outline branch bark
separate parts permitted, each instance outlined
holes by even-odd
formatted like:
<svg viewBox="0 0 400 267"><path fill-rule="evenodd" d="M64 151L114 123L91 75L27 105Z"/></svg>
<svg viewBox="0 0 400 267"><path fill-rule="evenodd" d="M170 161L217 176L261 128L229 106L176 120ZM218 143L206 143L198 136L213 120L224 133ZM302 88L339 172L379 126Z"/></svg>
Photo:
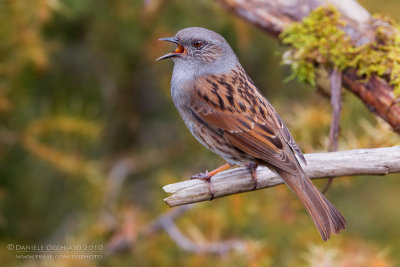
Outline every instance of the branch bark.
<svg viewBox="0 0 400 267"><path fill-rule="evenodd" d="M308 165L301 165L311 179L356 175L384 175L390 173L400 172L400 146L391 147L370 149L360 149L344 151L323 153L314 153L305 155ZM217 174L211 180L214 191L214 197L216 198L253 190L254 182L247 167L241 167L228 170ZM173 194L163 200L170 206L175 206L204 201L209 200L210 196L209 190L206 182L198 180L189 180L181 182L167 185L163 187L163 191ZM261 167L257 168L258 184L257 189L261 189L278 185L283 183L283 180L275 173L271 171L266 167Z"/></svg>
<svg viewBox="0 0 400 267"><path fill-rule="evenodd" d="M289 24L300 21L314 9L320 6L329 4L335 6L341 13L348 25L343 29L352 39L355 45L361 45L373 41L375 37L375 32L370 22L372 18L370 14L359 4L354 0L292 0L288 1L282 0L217 0L221 5L231 12L263 30L277 39L281 33ZM391 125L395 132L400 133L400 105L395 100L393 89L386 80L373 76L367 81L362 77L357 77L355 69L350 69L343 72L342 81L345 88L359 97L370 110L382 118Z"/></svg>

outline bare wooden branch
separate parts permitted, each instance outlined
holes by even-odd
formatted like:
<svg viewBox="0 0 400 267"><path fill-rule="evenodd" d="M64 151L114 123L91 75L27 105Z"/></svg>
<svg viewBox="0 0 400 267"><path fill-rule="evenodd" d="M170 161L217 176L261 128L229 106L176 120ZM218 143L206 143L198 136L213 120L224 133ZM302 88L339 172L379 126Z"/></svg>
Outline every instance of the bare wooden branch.
<svg viewBox="0 0 400 267"><path fill-rule="evenodd" d="M227 253L231 251L236 251L241 252L245 251L245 242L237 239L225 240L224 241L212 242L199 243L188 238L176 225L175 220L184 214L196 205L193 204L189 205L181 206L165 213L160 216L147 228L142 232L146 236L161 230L164 230L177 245L184 250L189 252L203 254L201 253L217 254L221 255Z"/></svg>
<svg viewBox="0 0 400 267"><path fill-rule="evenodd" d="M263 30L277 39L280 33L288 26L292 23L300 21L314 9L323 5L333 5L339 10L347 24L343 30L350 36L356 46L368 43L375 39L375 31L370 22L372 19L371 15L355 0L267 0L217 0L222 6L233 13ZM396 132L400 134L400 105L396 100L393 93L393 88L389 85L387 81L376 76L372 76L367 82L364 77L358 77L354 69L344 70L342 77L343 86L361 99L369 109L389 123Z"/></svg>
<svg viewBox="0 0 400 267"><path fill-rule="evenodd" d="M201 254L215 254L222 255L232 251L245 253L246 243L238 239L233 239L220 241L206 242L197 242L187 237L178 227L175 222L180 217L193 208L196 204L191 204L192 205L179 206L164 213L157 218L147 226L142 228L138 227L138 217L134 209L125 209L123 220L110 239L107 243L105 251L107 255L112 255L118 253L126 252L130 250L140 238L149 238L149 236L161 231L165 231L176 244L185 251Z"/></svg>
<svg viewBox="0 0 400 267"><path fill-rule="evenodd" d="M178 207L174 209L170 210L166 212L161 215L151 223L149 227L144 230L144 234L149 235L159 231L165 228L165 225L169 224L170 221L174 221L176 220L188 211L195 207L195 204L190 204L192 205L187 205Z"/></svg>
<svg viewBox="0 0 400 267"><path fill-rule="evenodd" d="M335 68L331 72L330 77L331 97L332 117L329 135L329 152L338 151L338 143L340 128L340 117L342 101L341 92L342 83L341 79L342 73Z"/></svg>
<svg viewBox="0 0 400 267"><path fill-rule="evenodd" d="M360 44L367 42L372 39L373 35L371 32L367 34L370 28L367 24L371 17L368 11L363 8L356 0L266 0L217 0L221 5L231 12L265 31L275 37L278 37L281 32L289 25L294 22L300 21L314 9L321 6L331 5L335 6L344 17L348 23L348 27L344 30L350 35L352 39L358 40Z"/></svg>
<svg viewBox="0 0 400 267"><path fill-rule="evenodd" d="M330 86L331 96L330 100L332 108L332 116L329 134L329 139L328 152L338 151L338 146L340 127L340 117L342 102L342 96L341 92L342 84L342 73L336 68L332 68L330 75ZM332 184L333 178L329 178L325 186L321 191L324 195L326 193Z"/></svg>
<svg viewBox="0 0 400 267"><path fill-rule="evenodd" d="M305 155L308 164L302 166L311 179L356 175L384 175L390 173L400 172L400 146L391 147L370 149L361 149L323 153L314 153ZM232 169L219 173L212 178L212 184L214 191L214 197L216 198L253 190L254 183L250 173L246 167ZM173 194L163 200L170 206L176 206L208 200L210 197L208 187L206 182L198 180L188 180L181 182L167 185L163 187L164 191ZM283 180L276 174L265 167L259 167L257 170L258 182L258 189L275 186L283 183Z"/></svg>

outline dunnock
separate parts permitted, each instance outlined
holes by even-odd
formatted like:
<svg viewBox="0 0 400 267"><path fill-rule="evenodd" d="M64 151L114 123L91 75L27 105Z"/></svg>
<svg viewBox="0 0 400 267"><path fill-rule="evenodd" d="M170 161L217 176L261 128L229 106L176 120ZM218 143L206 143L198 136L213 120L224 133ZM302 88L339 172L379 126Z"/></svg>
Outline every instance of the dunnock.
<svg viewBox="0 0 400 267"><path fill-rule="evenodd" d="M197 27L182 29L172 38L159 39L177 44L176 50L156 59L158 60L170 58L175 62L171 82L171 92L173 101L181 116L190 131L197 140L206 147L226 160L227 164L213 171L195 175L191 178L203 179L208 182L212 200L213 194L210 178L218 172L235 165L245 165L249 167L257 187L256 170L258 165L267 166L277 172L283 179L287 185L297 196L303 204L317 227L323 239L327 240L332 232L336 233L345 228L345 219L341 214L318 190L313 184L300 165L298 159L306 163L304 156L281 118L267 100L258 90L240 64L234 52L222 36L208 29Z"/></svg>

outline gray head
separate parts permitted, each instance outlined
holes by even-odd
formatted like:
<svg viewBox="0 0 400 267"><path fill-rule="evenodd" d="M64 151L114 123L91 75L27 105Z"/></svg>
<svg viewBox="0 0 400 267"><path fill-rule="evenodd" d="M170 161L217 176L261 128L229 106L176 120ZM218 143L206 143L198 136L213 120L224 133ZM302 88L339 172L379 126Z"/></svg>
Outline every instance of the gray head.
<svg viewBox="0 0 400 267"><path fill-rule="evenodd" d="M168 38L161 38L160 40L171 42L176 44L177 46L176 50L169 53L157 59L160 60L170 58L176 63L174 64L184 65L192 68L195 67L199 69L212 65L216 65L220 60L224 63L236 62L237 60L235 55L231 48L224 38L219 34L213 31L199 27L192 27L180 30L174 37Z"/></svg>

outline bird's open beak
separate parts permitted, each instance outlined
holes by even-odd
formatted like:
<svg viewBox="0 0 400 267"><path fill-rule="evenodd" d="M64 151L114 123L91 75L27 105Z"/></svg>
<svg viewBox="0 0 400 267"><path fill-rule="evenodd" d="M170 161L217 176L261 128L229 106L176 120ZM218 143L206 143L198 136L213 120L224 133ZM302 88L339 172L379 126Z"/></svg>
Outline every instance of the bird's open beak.
<svg viewBox="0 0 400 267"><path fill-rule="evenodd" d="M185 51L184 47L181 45L176 37L172 37L168 38L161 38L157 40L171 42L176 44L177 46L176 50L175 50L160 57L155 60L157 61L165 59L182 55Z"/></svg>

